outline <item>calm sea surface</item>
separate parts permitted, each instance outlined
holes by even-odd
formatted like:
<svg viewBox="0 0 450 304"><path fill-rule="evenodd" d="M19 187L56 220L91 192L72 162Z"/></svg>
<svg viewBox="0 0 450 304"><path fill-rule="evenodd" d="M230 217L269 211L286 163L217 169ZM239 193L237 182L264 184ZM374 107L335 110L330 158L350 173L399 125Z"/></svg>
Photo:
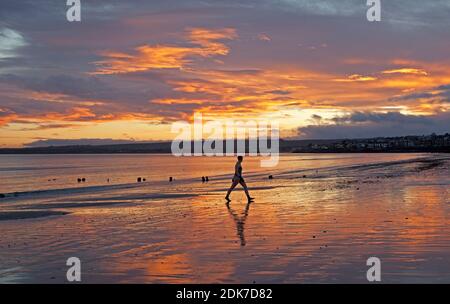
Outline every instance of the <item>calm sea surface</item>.
<svg viewBox="0 0 450 304"><path fill-rule="evenodd" d="M138 177L146 178L147 181L166 181L171 176L178 180L196 178L203 176L216 177L220 176L231 177L234 169L235 157L175 157L171 155L139 154L118 154L100 155L0 155L0 193L26 192L30 191L116 184L135 183ZM309 169L372 163L410 159L420 157L420 154L282 154L280 158L278 165L272 168L261 168L262 157L246 157L243 165L246 175L253 173L265 171L270 173L279 171ZM86 178L86 183L78 183L77 178Z"/></svg>

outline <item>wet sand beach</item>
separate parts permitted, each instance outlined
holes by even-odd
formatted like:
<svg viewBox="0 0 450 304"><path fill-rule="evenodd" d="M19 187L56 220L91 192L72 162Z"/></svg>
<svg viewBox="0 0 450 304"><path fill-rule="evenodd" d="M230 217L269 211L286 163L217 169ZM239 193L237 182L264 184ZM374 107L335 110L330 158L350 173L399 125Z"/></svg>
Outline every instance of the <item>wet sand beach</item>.
<svg viewBox="0 0 450 304"><path fill-rule="evenodd" d="M419 155L380 155L358 160L358 155L340 156L339 162L328 155L302 162L301 156L282 157L280 166L275 169L256 170L250 159L243 164L247 182L256 201L248 205L242 190L233 191L229 205L224 199L232 173L227 164L222 168L206 172L194 170L201 160L189 164L188 171L200 176L208 174L210 181L204 184L196 177L173 173L159 173L140 184L125 178L109 185L92 182L84 185L50 186L46 184L35 189L11 180L4 198L0 198L0 283L66 283L66 259L79 256L82 264L82 281L86 283L366 283L366 260L374 255L382 261L382 283L450 283L450 156L443 154L423 154ZM172 184L166 179L169 174L177 176Z"/></svg>

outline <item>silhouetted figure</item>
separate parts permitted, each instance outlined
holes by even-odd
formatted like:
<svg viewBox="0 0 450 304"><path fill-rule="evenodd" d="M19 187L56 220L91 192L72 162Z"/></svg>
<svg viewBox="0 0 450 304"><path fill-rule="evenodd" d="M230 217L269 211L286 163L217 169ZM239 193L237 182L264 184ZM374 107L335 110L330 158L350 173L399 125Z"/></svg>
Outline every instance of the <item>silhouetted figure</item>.
<svg viewBox="0 0 450 304"><path fill-rule="evenodd" d="M207 182L209 182L209 179L207 175L205 178L206 183Z"/></svg>
<svg viewBox="0 0 450 304"><path fill-rule="evenodd" d="M226 200L230 200L229 196L235 187L239 184L243 187L246 195L249 201L253 200L248 191L248 189L244 179L242 176L242 166L243 156L238 156L238 160L236 164L235 165L235 173L232 180L232 184L229 189L225 198Z"/></svg>
<svg viewBox="0 0 450 304"><path fill-rule="evenodd" d="M143 182L147 181L146 180L146 178L143 178Z"/></svg>
<svg viewBox="0 0 450 304"><path fill-rule="evenodd" d="M173 181L173 177L169 177L169 182L172 182Z"/></svg>
<svg viewBox="0 0 450 304"><path fill-rule="evenodd" d="M78 178L77 181L79 184L81 182L81 178Z"/></svg>
<svg viewBox="0 0 450 304"><path fill-rule="evenodd" d="M108 184L110 181L109 177L107 180Z"/></svg>
<svg viewBox="0 0 450 304"><path fill-rule="evenodd" d="M248 216L250 204L252 204L250 200L246 205L243 216L239 216L230 206L229 202L226 203L227 208L230 214L233 218L235 222L237 231L237 235L239 236L241 246L245 246L246 242L244 234L244 228L245 222Z"/></svg>
<svg viewBox="0 0 450 304"><path fill-rule="evenodd" d="M270 174L268 178L270 179L273 179L273 176L271 175Z"/></svg>
<svg viewBox="0 0 450 304"><path fill-rule="evenodd" d="M86 179L84 178L80 179L83 181L81 182L86 182Z"/></svg>
<svg viewBox="0 0 450 304"><path fill-rule="evenodd" d="M139 178L138 176L137 181L139 184L142 180L142 178L140 177Z"/></svg>
<svg viewBox="0 0 450 304"><path fill-rule="evenodd" d="M202 182L204 183L206 180L204 176L202 176Z"/></svg>

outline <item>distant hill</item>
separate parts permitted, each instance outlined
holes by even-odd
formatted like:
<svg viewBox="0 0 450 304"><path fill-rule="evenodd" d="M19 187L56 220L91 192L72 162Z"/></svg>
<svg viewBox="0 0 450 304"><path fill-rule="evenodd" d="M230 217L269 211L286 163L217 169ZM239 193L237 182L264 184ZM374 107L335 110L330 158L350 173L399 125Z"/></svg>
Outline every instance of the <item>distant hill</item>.
<svg viewBox="0 0 450 304"><path fill-rule="evenodd" d="M285 140L281 139L279 149L280 153L346 153L361 152L365 153L378 152L450 152L450 134L441 135L436 134L417 136L389 137L382 137L363 139L310 140ZM171 153L171 142L153 142L151 143L139 143L80 145L53 146L41 147L9 148L4 148L0 149L0 154L85 154L148 153L155 153L166 154ZM242 144L242 140L238 141L234 140L235 152L238 144ZM249 151L249 141L245 140L246 151ZM194 142L191 142L191 151L194 151ZM223 141L223 146L225 150L227 141Z"/></svg>
<svg viewBox="0 0 450 304"><path fill-rule="evenodd" d="M37 147L13 148L4 148L0 149L0 154L90 154L139 153L171 153L171 142L155 142L153 143L141 143L119 144L97 145L77 145L59 146ZM332 144L340 140L280 140L280 152L291 152L296 149L316 144L319 145ZM248 141L246 141L246 147L248 147ZM235 148L237 145L237 141L235 141ZM224 147L226 146L224 141Z"/></svg>

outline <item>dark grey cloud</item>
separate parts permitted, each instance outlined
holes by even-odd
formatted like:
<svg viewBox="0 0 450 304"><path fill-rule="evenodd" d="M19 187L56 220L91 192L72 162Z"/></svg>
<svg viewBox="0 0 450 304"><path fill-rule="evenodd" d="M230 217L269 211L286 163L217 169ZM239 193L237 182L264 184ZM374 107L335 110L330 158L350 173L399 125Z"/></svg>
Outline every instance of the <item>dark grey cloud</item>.
<svg viewBox="0 0 450 304"><path fill-rule="evenodd" d="M94 68L91 63L100 59L99 52L107 49L126 51L146 43L161 43L173 33L182 31L186 27L237 27L240 37L239 45L233 45L234 50L229 57L234 64L253 63L260 58L275 58L280 61L296 62L306 68L311 67L323 70L339 69L346 73L355 73L359 70L344 70L349 67L337 65L342 58L371 54L374 60L401 53L407 47L415 50L416 59L437 60L448 57L448 51L432 46L445 40L445 35L435 39L436 32L430 33L429 27L437 31L440 26L440 15L445 15L444 20L449 22L448 1L428 1L408 0L383 1L383 12L421 19L426 26L406 33L402 30L396 34L396 28L384 21L375 26L365 20L366 1L356 0L252 0L246 1L190 0L146 1L92 0L82 1L82 23L68 23L65 18L66 1L54 0L25 0L21 1L1 1L0 6L0 19L9 28L21 34L30 45L21 51L21 56L8 65L9 71L14 65L18 69L17 73L37 73L50 75L56 73L91 72ZM262 49L256 41L248 41L262 31L276 38ZM308 47L327 43L331 48L312 52ZM123 21L137 18L140 22L136 24ZM306 45L303 49L298 44Z"/></svg>
<svg viewBox="0 0 450 304"><path fill-rule="evenodd" d="M406 101L410 100L427 99L431 102L450 103L450 84L446 84L448 85L442 85L431 89L426 91L416 92L408 94L407 94L397 97L390 99L393 101L402 101L406 100Z"/></svg>
<svg viewBox="0 0 450 304"><path fill-rule="evenodd" d="M91 98L112 97L109 94L105 96L106 92L107 93L114 89L109 86L97 77L93 76L77 77L62 74L58 75L52 75L48 77L40 78L29 76L19 76L11 74L7 74L5 75L0 75L0 82L11 84L13 84L24 89L42 92L58 93L70 95L86 98Z"/></svg>
<svg viewBox="0 0 450 304"><path fill-rule="evenodd" d="M429 118L425 116L404 115L404 114L398 112L378 113L355 112L350 115L341 117L336 117L332 119L336 124L342 124L365 123L401 123L409 124L407 123L422 124L426 124L430 122Z"/></svg>
<svg viewBox="0 0 450 304"><path fill-rule="evenodd" d="M139 80L122 78L118 79L108 77L104 78L87 75L73 76L62 74L41 77L35 76L26 76L10 74L0 75L0 84L6 85L32 92L58 94L63 94L67 96L58 102L51 100L46 100L44 95L37 100L26 96L20 98L16 97L3 97L0 102L1 107L11 113L21 114L29 116L35 114L44 114L50 112L65 113L77 106L88 107L96 114L100 115L121 113L125 112L136 113L144 113L151 114L153 110L150 104L150 100L166 96L170 90L168 86L164 84L157 85L152 83L152 79L144 78ZM89 103L94 103L94 105L89 105Z"/></svg>
<svg viewBox="0 0 450 304"><path fill-rule="evenodd" d="M332 119L333 123L317 125L311 125L299 128L299 138L306 139L329 139L362 138L395 136L418 135L436 133L442 134L450 132L450 113L442 113L430 116L410 115L405 115L397 112L381 113L372 113L356 112L346 116Z"/></svg>

